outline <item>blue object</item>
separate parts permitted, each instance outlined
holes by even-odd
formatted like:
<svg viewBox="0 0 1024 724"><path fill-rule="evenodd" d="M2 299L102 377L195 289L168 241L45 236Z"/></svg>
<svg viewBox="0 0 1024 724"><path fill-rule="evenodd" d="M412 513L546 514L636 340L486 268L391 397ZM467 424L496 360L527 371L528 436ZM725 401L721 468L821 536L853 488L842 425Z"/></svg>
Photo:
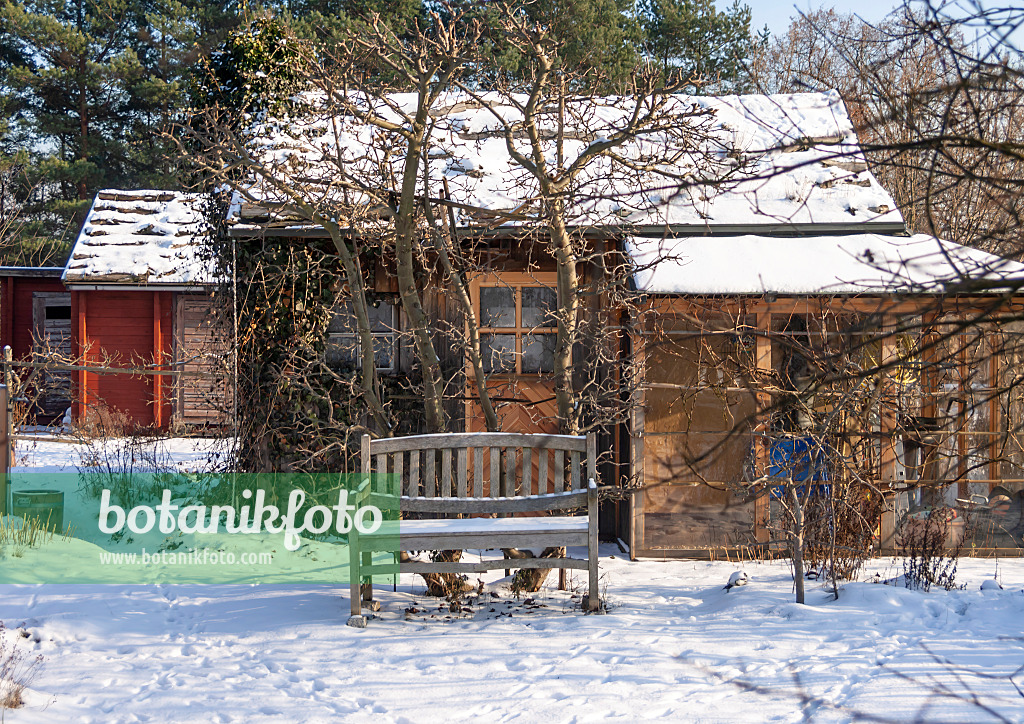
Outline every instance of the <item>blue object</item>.
<svg viewBox="0 0 1024 724"><path fill-rule="evenodd" d="M816 482L829 480L827 465L827 452L823 445L813 438L783 438L770 441L768 456L768 477L773 478L791 479L795 482ZM828 494L830 485L813 485L810 494ZM774 486L771 491L771 495L781 499L785 493L784 486ZM801 497L807 495L807 486L799 486L796 494Z"/></svg>

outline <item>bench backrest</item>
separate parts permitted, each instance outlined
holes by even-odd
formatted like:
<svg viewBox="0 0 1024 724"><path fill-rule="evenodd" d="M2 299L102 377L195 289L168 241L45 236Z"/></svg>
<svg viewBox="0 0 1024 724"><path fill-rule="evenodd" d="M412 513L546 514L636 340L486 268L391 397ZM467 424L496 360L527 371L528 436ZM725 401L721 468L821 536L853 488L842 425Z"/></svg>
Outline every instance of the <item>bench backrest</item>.
<svg viewBox="0 0 1024 724"><path fill-rule="evenodd" d="M450 498L511 498L586 490L588 480L596 478L596 438L593 433L583 436L505 433L444 433L372 440L369 435L362 436L361 461L363 474L390 474L401 483L401 497L411 499Z"/></svg>

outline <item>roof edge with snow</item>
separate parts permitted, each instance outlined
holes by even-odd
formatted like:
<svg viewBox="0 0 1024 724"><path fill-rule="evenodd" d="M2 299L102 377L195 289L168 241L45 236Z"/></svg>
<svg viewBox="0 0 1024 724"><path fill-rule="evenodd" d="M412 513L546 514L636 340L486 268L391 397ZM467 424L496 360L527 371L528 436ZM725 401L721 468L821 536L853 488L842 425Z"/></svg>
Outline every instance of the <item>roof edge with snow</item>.
<svg viewBox="0 0 1024 724"><path fill-rule="evenodd" d="M637 291L649 294L682 295L847 295L985 293L1012 291L1024 286L1024 264L927 235L901 237L865 233L845 236L770 237L749 235L728 237L643 238L630 236L625 245L634 267L633 280Z"/></svg>

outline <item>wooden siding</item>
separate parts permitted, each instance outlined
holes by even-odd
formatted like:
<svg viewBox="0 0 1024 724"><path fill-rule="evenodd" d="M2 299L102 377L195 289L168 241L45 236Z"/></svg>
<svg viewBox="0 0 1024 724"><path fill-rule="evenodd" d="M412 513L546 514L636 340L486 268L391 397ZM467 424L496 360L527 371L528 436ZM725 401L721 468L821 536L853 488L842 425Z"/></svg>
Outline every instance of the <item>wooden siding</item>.
<svg viewBox="0 0 1024 724"><path fill-rule="evenodd" d="M176 298L174 318L174 352L175 368L187 373L202 373L203 377L185 375L178 378L173 392L175 416L174 425L222 425L230 419L231 402L230 371L227 367L230 335L215 319L211 307L213 301L210 296L195 294L181 294Z"/></svg>
<svg viewBox="0 0 1024 724"><path fill-rule="evenodd" d="M30 277L21 277L7 276L0 278L0 315L0 346L11 345L14 359L26 359L32 354L34 321L33 314L33 296L34 292L57 293L66 291L59 278L45 279Z"/></svg>
<svg viewBox="0 0 1024 724"><path fill-rule="evenodd" d="M72 315L75 331L75 348L89 364L102 364L106 359L109 366L151 366L156 358L165 362L172 354L172 322L173 296L172 292L141 290L111 291L72 291ZM107 374L79 372L76 416L80 419L99 405L124 413L138 426L167 428L171 418L171 398L165 391L170 384L166 376L151 375ZM158 407L154 402L158 398L162 401Z"/></svg>

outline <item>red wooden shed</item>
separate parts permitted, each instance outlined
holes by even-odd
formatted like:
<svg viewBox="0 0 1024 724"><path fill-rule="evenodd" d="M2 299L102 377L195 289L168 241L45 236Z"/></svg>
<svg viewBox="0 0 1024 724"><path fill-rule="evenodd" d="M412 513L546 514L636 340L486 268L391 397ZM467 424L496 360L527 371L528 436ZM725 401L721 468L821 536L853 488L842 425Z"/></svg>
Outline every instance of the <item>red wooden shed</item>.
<svg viewBox="0 0 1024 724"><path fill-rule="evenodd" d="M217 331L212 310L213 290L210 262L203 258L198 238L206 231L199 196L163 191L104 191L97 194L62 276L69 291L73 346L84 365L98 370L77 372L74 415L79 422L100 409L121 412L138 426L165 429L187 425L222 424L228 397L225 365L226 337ZM114 373L99 369L129 370Z"/></svg>

